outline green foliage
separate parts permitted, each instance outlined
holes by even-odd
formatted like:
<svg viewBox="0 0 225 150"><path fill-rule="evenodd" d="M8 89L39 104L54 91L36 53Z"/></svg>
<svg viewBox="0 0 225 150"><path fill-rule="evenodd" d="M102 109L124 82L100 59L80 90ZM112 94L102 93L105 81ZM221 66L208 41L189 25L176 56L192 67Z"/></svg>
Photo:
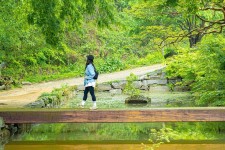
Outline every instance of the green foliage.
<svg viewBox="0 0 225 150"><path fill-rule="evenodd" d="M125 68L123 62L117 58L107 58L104 60L100 60L97 64L98 67L99 65L98 69L100 73L107 72L119 71L124 69Z"/></svg>
<svg viewBox="0 0 225 150"><path fill-rule="evenodd" d="M171 135L171 140L210 140L215 140L223 137L222 133L225 131L223 122L183 122L181 123L173 123L167 124L167 127L173 129Z"/></svg>
<svg viewBox="0 0 225 150"><path fill-rule="evenodd" d="M171 136L172 130L173 129L167 128L163 128L159 130L153 129L152 128L150 134L150 138L149 140L151 144L152 142L152 146L148 146L143 144L141 144L145 147L142 149L147 150L156 150L154 149L160 147L161 144L168 143L170 142L170 139L172 135Z"/></svg>
<svg viewBox="0 0 225 150"><path fill-rule="evenodd" d="M141 95L140 94L140 90L134 87L133 82L138 80L138 78L135 74L131 73L130 76L127 77L126 80L127 81L123 92L126 94L130 95L131 96Z"/></svg>
<svg viewBox="0 0 225 150"><path fill-rule="evenodd" d="M88 54L95 54L95 65L101 73L107 72L118 71L124 69L142 65L147 65L161 61L160 55L150 52L151 46L147 47L140 46L134 37L130 32L136 23L129 14L124 11L136 2L120 1L105 1L101 0L93 1L85 1L81 0L72 2L67 0L51 0L47 2L42 0L34 1L35 0L17 1L10 0L1 2L0 25L0 62L7 62L7 67L1 71L3 76L9 76L20 82L24 80L35 82L47 81L51 80L60 79L78 76L82 76L84 71L85 57ZM100 26L107 26L111 24L109 29L103 28L97 28L96 23ZM112 25L112 21L116 21L118 25Z"/></svg>
<svg viewBox="0 0 225 150"><path fill-rule="evenodd" d="M147 54L147 56L143 58L137 59L137 65L149 65L153 64L160 63L164 60L162 54L159 52L153 52L149 54Z"/></svg>
<svg viewBox="0 0 225 150"><path fill-rule="evenodd" d="M73 93L74 89L75 91L77 87L75 86L68 87L67 85L62 85L62 87L60 88L55 89L50 93L42 93L42 95L38 97L38 100L36 101L41 101L45 103L45 106L50 107L57 107L61 105L61 102L65 102L67 100L71 98L71 93ZM27 106L28 107L30 107L29 103Z"/></svg>
<svg viewBox="0 0 225 150"><path fill-rule="evenodd" d="M203 42L194 49L183 49L181 53L173 58L169 63L167 70L167 74L169 78L176 77L182 77L183 84L191 86L193 92L197 99L196 103L199 105L216 106L224 106L225 94L225 80L224 76L225 70L224 64L225 56L225 44L224 46L225 39L222 35L216 38L214 36L210 36L205 38Z"/></svg>
<svg viewBox="0 0 225 150"><path fill-rule="evenodd" d="M28 19L30 24L37 24L41 28L42 32L45 36L46 42L52 45L59 45L63 38L63 33L68 30L77 29L75 28L80 28L82 22L88 14L91 14L91 18L95 18L97 25L101 27L107 26L114 20L113 9L113 4L108 0L99 0L93 1L87 0L89 1L83 0L74 1L66 0L51 0L47 1L43 0L31 0L32 12L28 15Z"/></svg>
<svg viewBox="0 0 225 150"><path fill-rule="evenodd" d="M131 8L127 12L137 21L132 30L135 35L135 38L139 41L141 45L148 45L152 46L158 45L162 46L184 42L187 43L188 41L191 48L197 43L201 41L202 37L209 33L221 33L220 28L224 28L221 25L221 20L224 20L223 9L225 3L221 0L210 0L206 1L192 0L145 0L143 1L139 1L132 5Z"/></svg>
<svg viewBox="0 0 225 150"><path fill-rule="evenodd" d="M81 123L71 124L73 123L63 124L58 123L56 124L42 124L33 126L31 130L27 133L24 134L22 138L25 140L52 140L61 139L63 133L63 137L67 140L100 140L137 140L141 139L142 140L147 138L150 131L150 128L158 128L157 125L159 125L160 124L148 123L125 123L127 124L121 123L87 123Z"/></svg>

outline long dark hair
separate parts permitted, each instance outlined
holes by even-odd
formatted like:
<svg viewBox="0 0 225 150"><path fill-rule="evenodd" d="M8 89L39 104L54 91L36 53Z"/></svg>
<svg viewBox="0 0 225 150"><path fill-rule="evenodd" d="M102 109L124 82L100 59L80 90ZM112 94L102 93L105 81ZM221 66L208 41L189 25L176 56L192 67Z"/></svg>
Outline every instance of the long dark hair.
<svg viewBox="0 0 225 150"><path fill-rule="evenodd" d="M85 67L85 70L89 64L92 64L95 70L95 67L93 61L94 60L87 59Z"/></svg>

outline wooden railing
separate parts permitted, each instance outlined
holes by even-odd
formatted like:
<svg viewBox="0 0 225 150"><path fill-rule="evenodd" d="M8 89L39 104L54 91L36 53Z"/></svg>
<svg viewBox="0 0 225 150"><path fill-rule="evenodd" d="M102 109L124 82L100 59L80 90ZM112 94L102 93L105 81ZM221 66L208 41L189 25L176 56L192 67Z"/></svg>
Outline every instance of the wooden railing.
<svg viewBox="0 0 225 150"><path fill-rule="evenodd" d="M97 110L93 111L87 110L57 109L36 109L30 110L32 109L2 110L0 108L0 115L6 123L83 123L102 122L106 123L115 122L113 123L126 122L191 122L204 121L208 122L215 121L225 121L225 107L194 107L192 108L153 108L145 109L117 110Z"/></svg>

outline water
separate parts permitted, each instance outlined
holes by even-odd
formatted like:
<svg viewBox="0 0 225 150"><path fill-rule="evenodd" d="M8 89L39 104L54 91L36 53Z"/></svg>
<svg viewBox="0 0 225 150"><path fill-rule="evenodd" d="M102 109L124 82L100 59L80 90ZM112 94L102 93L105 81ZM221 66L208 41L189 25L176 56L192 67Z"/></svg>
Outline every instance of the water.
<svg viewBox="0 0 225 150"><path fill-rule="evenodd" d="M60 150L88 150L107 150L125 150L123 149L132 150L139 150L144 149L144 146L151 147L149 139L153 139L154 135L151 131L151 129L155 129L161 135L172 137L170 144L162 144L157 150L212 150L221 150L225 149L225 142L223 141L225 138L225 129L224 123L206 123L202 122L200 123L196 122L194 123L183 122L179 123L103 123L67 123L45 124L33 125L33 126L30 132L26 132L22 134L14 136L4 147L7 150L38 150L36 149L47 150L51 149ZM154 93L142 92L143 95L151 97L152 101L151 104L141 105L128 105L124 103L125 99L128 95L112 95L108 93L96 93L98 109L115 109L120 108L125 109L129 109L133 107L138 108L167 107L194 106L194 103L190 93L183 92L177 93ZM83 93L78 93L76 97L62 106L64 108L70 108L79 109L77 105L81 102ZM159 132L162 127L170 128L172 130L167 134ZM90 107L92 103L90 96L86 103L86 108ZM182 140L183 144L176 143L175 140ZM147 143L144 145L140 144L143 142ZM221 133L216 132L220 129ZM165 138L160 140L164 142ZM188 143L183 141L192 141ZM215 142L222 140L222 142Z"/></svg>
<svg viewBox="0 0 225 150"><path fill-rule="evenodd" d="M115 144L117 143L111 144L113 143L107 144L108 143L102 144L104 143L98 144L90 144L92 143L86 144L81 144L68 142L51 142L53 143L45 142L29 142L31 143L25 142L13 142L15 143L10 143L4 146L5 150L48 150L52 149L57 150L126 150L141 150L145 147L141 144ZM163 144L159 146L160 147L155 150L224 150L225 148L225 144L222 144L219 143L215 144ZM144 145L150 147L153 145L148 145Z"/></svg>
<svg viewBox="0 0 225 150"><path fill-rule="evenodd" d="M194 102L192 97L190 93L186 92L165 92L155 93L151 93L144 91L140 94L151 98L151 103L147 104L135 105L129 105L125 104L125 100L128 96L129 95L119 94L111 94L108 92L97 92L96 94L97 100L97 104L99 108L108 109L116 108L115 109L119 108L128 109L134 107L139 108L143 108L162 107L169 107L174 106L172 107L189 106L194 106ZM82 100L83 94L82 92L78 92L75 98L61 107L66 108L78 108L77 105L80 104L81 100ZM86 107L88 108L92 105L92 101L90 95L89 96L86 103Z"/></svg>

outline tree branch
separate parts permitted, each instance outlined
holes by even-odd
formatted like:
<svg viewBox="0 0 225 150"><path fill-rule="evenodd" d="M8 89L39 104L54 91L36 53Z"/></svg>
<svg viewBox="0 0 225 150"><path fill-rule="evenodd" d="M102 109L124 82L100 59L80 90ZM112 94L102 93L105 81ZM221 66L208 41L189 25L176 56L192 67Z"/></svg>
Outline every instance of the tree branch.
<svg viewBox="0 0 225 150"><path fill-rule="evenodd" d="M197 39L197 40L196 44L200 38L201 39L204 35L208 34L217 33L222 33L223 29L225 26L225 8L224 4L213 3L215 7L207 6L204 3L204 1L202 1L202 4L207 7L199 9L199 11L206 11L210 10L214 12L222 12L223 14L223 18L219 20L209 20L197 14L194 16L188 16L190 17L183 20L185 21L181 22L181 21L178 22L181 29L186 32L176 35L170 35L166 37L162 41L159 46L161 47L163 46L164 47L171 44L174 44L181 41L185 38L189 38L189 40L193 40ZM197 19L197 18L202 22L199 24L196 23ZM171 42L167 42L170 40L172 40ZM164 43L163 45L161 44Z"/></svg>
<svg viewBox="0 0 225 150"><path fill-rule="evenodd" d="M205 7L207 8L203 8L199 10L205 11L209 10L218 11L223 11L223 8L219 8L209 7Z"/></svg>
<svg viewBox="0 0 225 150"><path fill-rule="evenodd" d="M203 18L198 15L196 15L199 19L205 22L212 23L220 24L224 24L225 22L225 20L223 19L215 21L210 21Z"/></svg>

